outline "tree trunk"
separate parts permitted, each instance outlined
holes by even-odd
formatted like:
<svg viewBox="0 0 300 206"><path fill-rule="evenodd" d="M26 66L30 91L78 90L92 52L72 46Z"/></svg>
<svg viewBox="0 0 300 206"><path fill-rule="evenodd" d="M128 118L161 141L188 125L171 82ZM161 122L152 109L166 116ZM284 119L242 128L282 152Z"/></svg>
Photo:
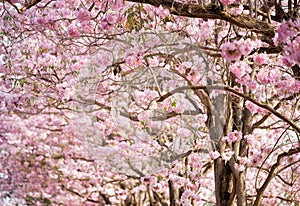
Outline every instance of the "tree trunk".
<svg viewBox="0 0 300 206"><path fill-rule="evenodd" d="M232 159L230 160L231 164L230 165L220 158L217 158L214 163L215 183L215 188L216 206L233 206L235 202L235 199L237 199L237 205L240 206L246 206L246 198L245 177L245 171L241 172L237 171L238 170L232 171L231 167L232 168L234 168L234 163L236 162Z"/></svg>
<svg viewBox="0 0 300 206"><path fill-rule="evenodd" d="M232 206L234 201L233 186L233 176L232 172L230 168L225 162L222 158L219 158L214 161L215 186L215 187L216 206Z"/></svg>
<svg viewBox="0 0 300 206"><path fill-rule="evenodd" d="M239 206L246 206L246 189L245 180L246 172L244 171L239 173L236 179L236 183L235 188L236 188L237 204Z"/></svg>

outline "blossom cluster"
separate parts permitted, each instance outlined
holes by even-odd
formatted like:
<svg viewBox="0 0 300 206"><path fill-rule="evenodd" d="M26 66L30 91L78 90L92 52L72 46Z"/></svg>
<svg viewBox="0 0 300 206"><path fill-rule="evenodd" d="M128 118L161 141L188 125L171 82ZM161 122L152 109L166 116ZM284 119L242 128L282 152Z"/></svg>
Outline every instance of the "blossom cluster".
<svg viewBox="0 0 300 206"><path fill-rule="evenodd" d="M283 44L284 52L284 61L287 66L292 66L296 64L300 64L300 34L299 36L300 19L298 18L294 20L287 20L289 21L284 20L278 29L278 39L281 44Z"/></svg>
<svg viewBox="0 0 300 206"><path fill-rule="evenodd" d="M221 47L222 55L227 61L236 61L240 60L242 56L245 56L249 54L254 48L258 46L257 43L248 38L245 40L241 40L237 41L229 42L224 43Z"/></svg>
<svg viewBox="0 0 300 206"><path fill-rule="evenodd" d="M172 15L174 7L170 10L162 6L157 7L120 0L90 1L71 0L41 1L22 12L16 10L26 1L1 1L0 34L0 182L0 190L17 198L29 205L135 205L139 199L142 205L162 205L169 201L171 188L175 190L174 195L178 194L176 205L216 205L214 185L216 162L221 162L228 175L246 172L246 193L249 198L255 198L260 187L268 177L280 154L285 155L292 149L299 148L297 130L300 115L296 95L300 90L300 82L291 67L299 63L300 38L299 33L300 19L283 21L278 30L278 43L285 53L260 53L272 45L255 39L265 39L265 34L243 28L223 20L191 18ZM299 191L299 153L281 159L272 180L263 195L262 205L289 205L293 202L300 202ZM222 5L229 5L232 18L249 11L236 0L221 0ZM213 132L217 127L221 135L215 138ZM217 106L218 102L225 103L227 110ZM221 125L216 124L223 118L229 121ZM180 1L191 4L199 3L194 0ZM244 145L247 149L246 156L240 151ZM0 206L4 202L0 195Z"/></svg>

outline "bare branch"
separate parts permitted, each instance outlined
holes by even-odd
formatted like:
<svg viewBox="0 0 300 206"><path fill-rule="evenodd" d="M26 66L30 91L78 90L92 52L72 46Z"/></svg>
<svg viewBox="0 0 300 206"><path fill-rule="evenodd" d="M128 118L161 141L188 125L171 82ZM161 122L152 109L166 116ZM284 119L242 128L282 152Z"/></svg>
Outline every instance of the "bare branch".
<svg viewBox="0 0 300 206"><path fill-rule="evenodd" d="M264 103L258 102L258 101L243 93L241 93L231 87L224 85L215 85L211 86L185 86L177 88L169 92L158 99L158 102L162 102L162 101L176 93L186 90L190 89L195 90L200 90L213 89L227 91L232 93L243 98L264 109L265 109L270 112L274 115L288 124L299 133L300 133L300 127L298 126L291 120L277 111L275 109Z"/></svg>
<svg viewBox="0 0 300 206"><path fill-rule="evenodd" d="M280 162L282 158L294 155L295 154L300 153L300 147L292 149L291 149L287 152L282 153L279 155L278 155L276 163L272 166L270 171L264 183L257 192L257 196L254 203L254 206L259 206L265 190L271 181L274 176L275 176L275 172L278 168L280 166Z"/></svg>
<svg viewBox="0 0 300 206"><path fill-rule="evenodd" d="M15 4L11 3L11 1L7 0L3 0L7 2L15 8L19 14L20 14L29 9L33 7L38 4L38 3L42 1L43 0L37 0L29 1L29 3L24 5L23 7L19 9Z"/></svg>

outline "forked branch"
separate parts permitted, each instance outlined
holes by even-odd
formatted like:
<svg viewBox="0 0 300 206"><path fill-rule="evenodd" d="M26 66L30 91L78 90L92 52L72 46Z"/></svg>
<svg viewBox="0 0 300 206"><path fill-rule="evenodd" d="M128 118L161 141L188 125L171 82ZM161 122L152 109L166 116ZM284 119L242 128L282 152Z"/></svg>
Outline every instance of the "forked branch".
<svg viewBox="0 0 300 206"><path fill-rule="evenodd" d="M221 6L217 5L211 5L204 7L198 4L189 4L177 2L173 0L128 0L126 1L148 4L158 7L161 6L169 10L171 14L178 15L176 16L181 16L193 18L216 19L223 20L239 27L248 29L254 32L263 34L269 37L273 37L275 34L275 27L270 24L266 22L250 16L242 14L235 16L223 10Z"/></svg>

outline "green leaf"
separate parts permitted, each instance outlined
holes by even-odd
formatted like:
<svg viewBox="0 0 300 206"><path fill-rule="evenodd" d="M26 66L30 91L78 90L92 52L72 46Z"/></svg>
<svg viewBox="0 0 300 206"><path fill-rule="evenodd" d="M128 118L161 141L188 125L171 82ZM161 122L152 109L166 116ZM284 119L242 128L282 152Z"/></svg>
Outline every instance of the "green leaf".
<svg viewBox="0 0 300 206"><path fill-rule="evenodd" d="M29 195L28 195L25 197L25 201L29 203L33 203L34 201L34 197L33 197Z"/></svg>
<svg viewBox="0 0 300 206"><path fill-rule="evenodd" d="M158 183L163 180L163 177L160 175L157 176L157 181Z"/></svg>
<svg viewBox="0 0 300 206"><path fill-rule="evenodd" d="M172 107L176 107L177 106L176 101L175 99L174 101L172 101L171 105Z"/></svg>
<svg viewBox="0 0 300 206"><path fill-rule="evenodd" d="M142 126L143 124L143 129L146 129L146 122L145 121L141 121Z"/></svg>
<svg viewBox="0 0 300 206"><path fill-rule="evenodd" d="M125 28L131 31L135 28L136 24L136 20L134 15L130 14L127 16L126 24L125 22Z"/></svg>

